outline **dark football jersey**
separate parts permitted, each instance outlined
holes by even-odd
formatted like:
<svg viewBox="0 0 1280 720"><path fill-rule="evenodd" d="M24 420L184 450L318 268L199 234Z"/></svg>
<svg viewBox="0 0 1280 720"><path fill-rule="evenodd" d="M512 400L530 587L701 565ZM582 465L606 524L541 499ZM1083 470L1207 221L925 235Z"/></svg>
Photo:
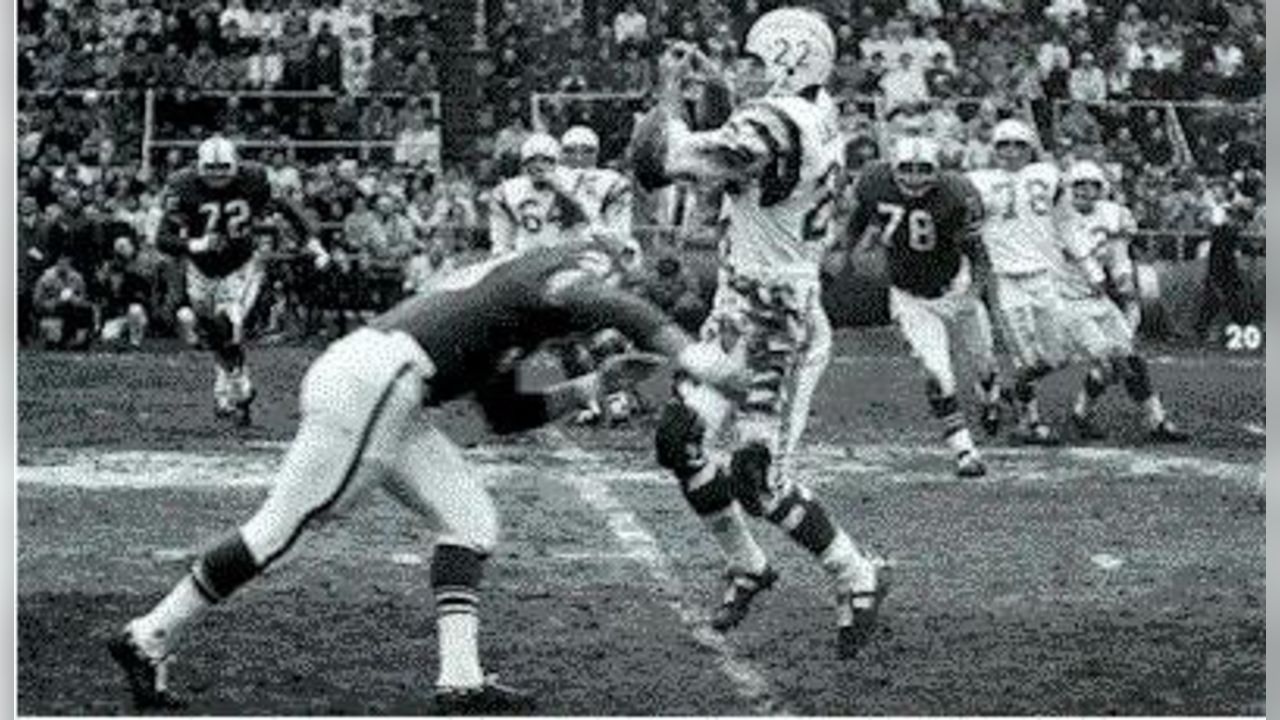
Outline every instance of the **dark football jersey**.
<svg viewBox="0 0 1280 720"><path fill-rule="evenodd" d="M253 163L242 163L236 174L225 186L213 187L202 180L194 169L183 170L171 180L168 192L165 223L175 223L174 233L169 235L171 245L160 248L175 254L186 253L186 240L178 240L177 228L184 228L187 239L216 234L221 240L220 247L214 251L189 255L190 259L201 272L210 277L224 277L244 265L253 255L255 248L255 226L264 222L273 198L265 169Z"/></svg>
<svg viewBox="0 0 1280 720"><path fill-rule="evenodd" d="M891 167L883 162L871 166L862 174L856 190L857 207L849 226L855 242L869 226L878 228L878 240L885 248L890 282L895 287L921 297L937 297L944 292L958 273L970 234L981 219L981 204L973 187L963 176L948 172L942 173L936 185L922 195L913 196L903 192L893 178Z"/></svg>
<svg viewBox="0 0 1280 720"><path fill-rule="evenodd" d="M443 279L432 292L403 301L369 323L377 329L403 331L418 341L437 367L431 382L431 402L437 404L471 393L490 379L513 349L528 354L548 340L579 332L614 327L642 347L648 347L657 330L670 322L656 307L637 297L588 279L551 293L548 281L560 272L600 261L601 252L584 243L569 245L534 249L521 254L501 257L464 268Z"/></svg>

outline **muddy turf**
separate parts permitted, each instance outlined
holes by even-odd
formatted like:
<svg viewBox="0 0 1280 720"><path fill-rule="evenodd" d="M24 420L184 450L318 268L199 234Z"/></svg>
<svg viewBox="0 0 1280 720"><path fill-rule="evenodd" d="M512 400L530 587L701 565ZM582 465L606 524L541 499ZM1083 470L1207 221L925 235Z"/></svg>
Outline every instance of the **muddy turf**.
<svg viewBox="0 0 1280 720"><path fill-rule="evenodd" d="M468 447L503 513L504 539L486 573L481 647L488 669L538 694L540 715L614 715L1263 714L1265 695L1265 531L1257 484L1264 454L1265 386L1261 357L1154 349L1153 375L1173 415L1196 436L1188 447L1152 447L1134 427L1139 417L1117 387L1106 397L1102 419L1112 439L1086 445L1072 439L1065 416L1081 372L1071 369L1045 383L1042 406L1069 439L1063 449L1029 449L983 439L992 475L980 481L957 481L931 422L915 366L889 331L841 332L835 359L819 389L798 470L858 540L898 564L876 641L852 663L834 658L831 600L822 573L772 526L753 526L783 577L739 628L722 639L704 625L720 591L718 551L650 456L651 416L622 429L562 428L504 441L486 435L465 405L440 412L440 423ZM126 688L102 642L163 595L199 548L253 512L297 420L296 387L316 348L257 347L249 354L260 392L252 428L225 429L212 418L209 359L164 345L138 354L24 352L19 356L18 711L25 715L131 714ZM375 491L345 518L319 525L289 559L213 613L184 640L171 683L191 700L190 715L430 714L436 659L428 570L431 538L408 512ZM655 403L662 401L662 379L644 387Z"/></svg>

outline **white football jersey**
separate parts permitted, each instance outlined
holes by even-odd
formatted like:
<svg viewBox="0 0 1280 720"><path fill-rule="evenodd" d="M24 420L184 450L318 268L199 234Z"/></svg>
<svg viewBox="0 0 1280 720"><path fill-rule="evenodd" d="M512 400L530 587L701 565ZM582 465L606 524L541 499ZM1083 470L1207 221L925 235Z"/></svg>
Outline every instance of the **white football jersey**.
<svg viewBox="0 0 1280 720"><path fill-rule="evenodd" d="M594 226L629 236L632 228L632 204L633 194L630 182L625 176L614 170L606 168L577 169L573 184L573 197L582 205L590 223Z"/></svg>
<svg viewBox="0 0 1280 720"><path fill-rule="evenodd" d="M529 176L521 175L505 181L496 187L491 197L490 228L492 254L502 254L512 252L524 252L533 248L554 246L580 238L579 229L566 230L562 227L553 190L535 188Z"/></svg>
<svg viewBox="0 0 1280 720"><path fill-rule="evenodd" d="M984 169L970 172L969 177L980 193L984 207L984 218L980 231L995 273L1021 275L1051 270L1057 266L1061 251L1055 223L1055 200L1059 189L1061 172L1055 164L1041 161L1031 163L1016 172L1000 169Z"/></svg>
<svg viewBox="0 0 1280 720"><path fill-rule="evenodd" d="M730 132L745 132L748 127L765 127L781 148L777 158L753 181L729 187L725 211L728 227L722 246L722 262L733 272L764 280L794 278L817 281L822 256L832 237L832 218L844 172L844 149L835 105L824 92L815 103L797 96L769 96L743 106L733 113L726 129Z"/></svg>
<svg viewBox="0 0 1280 720"><path fill-rule="evenodd" d="M1132 280L1134 271L1129 252L1129 238L1136 227L1136 221L1128 208L1112 201L1103 200L1098 202L1090 214L1082 214L1067 202L1063 204L1059 222L1065 253L1061 268L1063 296L1070 298L1089 297L1092 293L1092 284L1081 264L1082 259L1091 258L1108 278L1114 282L1127 282Z"/></svg>

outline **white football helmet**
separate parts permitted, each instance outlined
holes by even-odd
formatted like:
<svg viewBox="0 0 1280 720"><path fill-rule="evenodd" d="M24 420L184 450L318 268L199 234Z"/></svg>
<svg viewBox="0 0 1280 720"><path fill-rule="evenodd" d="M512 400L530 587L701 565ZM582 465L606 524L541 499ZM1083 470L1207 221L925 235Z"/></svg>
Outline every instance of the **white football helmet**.
<svg viewBox="0 0 1280 720"><path fill-rule="evenodd" d="M591 128L581 125L577 125L566 131L561 138L560 143L565 165L574 168L593 168L597 165L600 142L598 136Z"/></svg>
<svg viewBox="0 0 1280 720"><path fill-rule="evenodd" d="M1098 200L1104 199L1109 183L1105 172L1096 162L1084 160L1071 165L1066 174L1066 183L1070 190L1073 203L1077 210L1083 213L1091 213Z"/></svg>
<svg viewBox="0 0 1280 720"><path fill-rule="evenodd" d="M1033 160L1036 153L1037 144L1035 132L1023 121L1010 118L1000 122L993 128L992 143L998 157L1007 169L1019 169Z"/></svg>
<svg viewBox="0 0 1280 720"><path fill-rule="evenodd" d="M940 146L933 138L922 136L904 136L897 141L893 148L891 164L894 181L902 192L910 196L919 196L925 194L937 184L940 167Z"/></svg>
<svg viewBox="0 0 1280 720"><path fill-rule="evenodd" d="M238 171L239 161L237 152L233 142L218 134L205 140L198 146L197 155L197 173L208 184L218 186L227 184L235 177Z"/></svg>
<svg viewBox="0 0 1280 720"><path fill-rule="evenodd" d="M749 31L743 46L743 53L755 56L763 63L770 94L793 95L809 87L826 85L833 69L837 48L835 36L826 20L817 11L796 7L787 7L770 11L758 18Z"/></svg>
<svg viewBox="0 0 1280 720"><path fill-rule="evenodd" d="M521 164L527 174L536 181L546 179L560 161L560 146L556 139L547 133L533 133L522 143L520 155Z"/></svg>

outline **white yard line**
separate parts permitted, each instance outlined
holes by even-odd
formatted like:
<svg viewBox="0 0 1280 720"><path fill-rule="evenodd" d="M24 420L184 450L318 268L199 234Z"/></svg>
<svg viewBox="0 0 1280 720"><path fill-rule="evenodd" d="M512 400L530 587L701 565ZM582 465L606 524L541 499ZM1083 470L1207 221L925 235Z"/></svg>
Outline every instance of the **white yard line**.
<svg viewBox="0 0 1280 720"><path fill-rule="evenodd" d="M585 504L601 514L628 558L643 564L663 596L663 602L676 613L696 643L716 654L718 669L729 679L738 695L758 714L792 714L773 690L764 672L754 663L739 656L723 635L711 629L706 614L688 601L686 591L670 560L656 539L630 508L613 494L609 486L612 474L608 461L601 456L582 450L560 432L555 431L550 435L561 445L554 455L576 462L571 471L557 474L560 480L574 489Z"/></svg>

